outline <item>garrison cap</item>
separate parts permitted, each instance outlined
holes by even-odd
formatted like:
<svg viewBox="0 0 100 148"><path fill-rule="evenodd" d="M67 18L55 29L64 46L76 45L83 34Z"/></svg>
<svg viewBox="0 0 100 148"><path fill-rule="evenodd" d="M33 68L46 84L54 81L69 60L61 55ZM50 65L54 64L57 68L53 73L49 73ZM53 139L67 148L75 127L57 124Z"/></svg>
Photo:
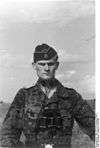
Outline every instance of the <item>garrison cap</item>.
<svg viewBox="0 0 100 148"><path fill-rule="evenodd" d="M58 55L54 48L53 48L46 44L43 44L36 46L35 51L33 56L34 60L34 64L35 63L40 60L49 60L53 58L57 60L58 59Z"/></svg>

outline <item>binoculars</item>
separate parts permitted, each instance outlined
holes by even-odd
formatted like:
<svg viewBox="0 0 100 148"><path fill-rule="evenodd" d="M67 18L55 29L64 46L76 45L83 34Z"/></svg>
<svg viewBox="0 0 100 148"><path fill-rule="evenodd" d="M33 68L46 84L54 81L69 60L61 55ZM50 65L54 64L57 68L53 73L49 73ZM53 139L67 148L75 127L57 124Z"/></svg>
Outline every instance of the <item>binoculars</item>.
<svg viewBox="0 0 100 148"><path fill-rule="evenodd" d="M60 112L56 109L50 109L46 108L48 109L44 109L41 111L37 120L37 127L39 130L43 130L51 128L55 128L60 129L62 128L62 120Z"/></svg>

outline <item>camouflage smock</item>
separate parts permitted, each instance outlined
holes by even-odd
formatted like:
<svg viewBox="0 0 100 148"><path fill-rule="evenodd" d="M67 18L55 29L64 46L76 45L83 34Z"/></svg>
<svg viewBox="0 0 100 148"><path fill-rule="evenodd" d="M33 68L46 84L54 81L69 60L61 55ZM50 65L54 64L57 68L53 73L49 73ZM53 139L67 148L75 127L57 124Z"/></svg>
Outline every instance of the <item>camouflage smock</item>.
<svg viewBox="0 0 100 148"><path fill-rule="evenodd" d="M87 102L83 100L80 94L78 93L73 89L64 87L57 79L57 88L56 93L55 91L53 95L49 100L47 97L41 89L38 81L36 85L29 88L24 88L19 90L12 103L5 118L2 126L1 135L0 142L1 140L1 146L14 147L19 146L17 147L21 147L20 138L22 131L25 136L25 148L27 147L31 147L31 146L35 148L35 145L37 145L36 148L42 144L46 143L50 143L54 145L57 148L70 148L71 143L72 131L74 122L74 118L78 123L84 130L89 137L93 140L94 140L95 132L95 121L94 110L93 112L91 108L87 103ZM46 118L45 128L40 128L41 122L44 117L42 113L41 112L46 109L53 110L54 112L57 111L59 112L56 119L61 118L60 123L57 123L58 121L57 119L56 121L56 126L53 127L55 128L49 128L47 124L47 120ZM57 125L61 125L59 128ZM50 123L51 125L51 121L50 119ZM49 123L49 118L48 121Z"/></svg>

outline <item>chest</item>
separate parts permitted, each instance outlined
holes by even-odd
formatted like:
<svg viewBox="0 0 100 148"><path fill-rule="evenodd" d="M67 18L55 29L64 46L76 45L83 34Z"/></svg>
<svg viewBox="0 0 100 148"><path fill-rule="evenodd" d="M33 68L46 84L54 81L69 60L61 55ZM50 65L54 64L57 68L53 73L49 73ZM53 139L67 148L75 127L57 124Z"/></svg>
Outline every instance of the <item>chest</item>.
<svg viewBox="0 0 100 148"><path fill-rule="evenodd" d="M48 100L44 94L39 92L33 92L29 94L28 94L25 99L24 118L23 116L24 122L24 129L26 133L30 135L30 133L34 133L35 129L36 130L38 123L37 125L37 121L39 118L39 123L43 130L47 128L48 126L52 126L53 125L55 127L60 128L61 123L62 124L62 128L63 130L67 129L68 130L72 128L73 124L73 117L71 104L67 99L65 100L61 99L63 98L58 98L57 95L54 95Z"/></svg>

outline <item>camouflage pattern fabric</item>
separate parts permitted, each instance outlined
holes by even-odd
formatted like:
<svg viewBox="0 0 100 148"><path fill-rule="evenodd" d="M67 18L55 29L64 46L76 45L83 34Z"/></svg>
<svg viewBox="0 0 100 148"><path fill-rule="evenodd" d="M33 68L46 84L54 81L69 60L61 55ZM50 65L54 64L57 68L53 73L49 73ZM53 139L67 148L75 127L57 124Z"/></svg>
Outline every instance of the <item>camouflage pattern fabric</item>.
<svg viewBox="0 0 100 148"><path fill-rule="evenodd" d="M86 134L93 140L94 140L95 134L95 116L94 112L84 99L83 100L80 94L75 91L75 90L70 88L66 88L57 80L56 79L57 84L57 88L56 93L55 91L53 95L49 100L47 97L43 92L40 87L39 81L38 83L37 81L36 85L29 88L23 88L19 90L15 97L13 102L12 103L4 120L1 131L0 132L0 139L1 147L23 147L27 148L32 147L37 148L42 146L42 144L49 143L53 144L55 148L70 148L71 144L72 131L74 122L75 119L77 122ZM20 137L22 132L24 133L25 137L25 144L20 143Z"/></svg>

